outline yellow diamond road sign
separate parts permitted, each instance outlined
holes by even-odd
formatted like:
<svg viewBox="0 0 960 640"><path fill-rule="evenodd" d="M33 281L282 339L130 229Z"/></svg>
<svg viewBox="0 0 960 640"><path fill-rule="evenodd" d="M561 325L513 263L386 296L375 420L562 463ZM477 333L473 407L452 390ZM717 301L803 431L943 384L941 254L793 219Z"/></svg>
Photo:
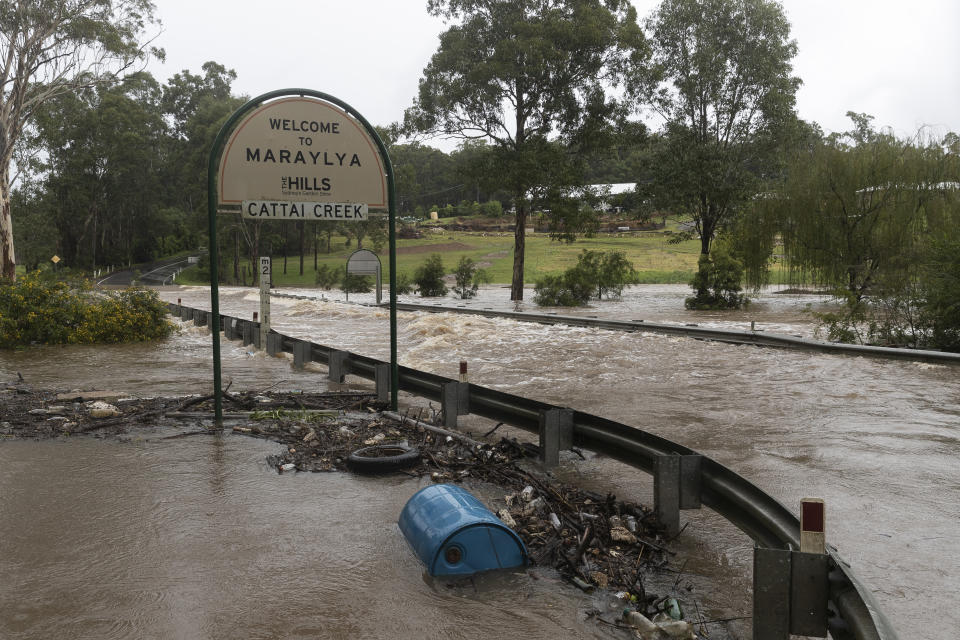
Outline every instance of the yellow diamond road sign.
<svg viewBox="0 0 960 640"><path fill-rule="evenodd" d="M54 255L51 259L51 261L55 264L56 264L61 260L58 255Z"/></svg>

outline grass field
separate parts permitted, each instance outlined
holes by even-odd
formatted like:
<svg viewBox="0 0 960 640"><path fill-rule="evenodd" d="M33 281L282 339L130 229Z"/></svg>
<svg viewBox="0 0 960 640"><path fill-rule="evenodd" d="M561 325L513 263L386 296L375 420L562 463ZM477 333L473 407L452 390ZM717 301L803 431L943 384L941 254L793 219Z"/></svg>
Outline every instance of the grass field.
<svg viewBox="0 0 960 640"><path fill-rule="evenodd" d="M640 272L641 283L688 283L695 271L700 248L699 239L676 244L668 244L666 235L660 232L640 232L633 234L599 234L592 238L581 238L572 244L553 241L545 234L526 234L525 281L531 284L544 275L557 274L576 264L578 255L585 249L606 251L621 250ZM398 273L412 277L416 269L433 253L440 254L447 272L453 272L462 256L468 257L483 266L493 284L509 284L512 278L514 237L512 233L447 232L428 233L421 239L397 240ZM273 281L280 286L312 286L315 282L313 253L308 253L304 259L304 274L299 276L299 256L288 256L285 274L282 256L273 255ZM332 243L334 251L318 255L318 264L342 267L356 247L344 247L344 239L335 236ZM194 268L181 273L176 280L182 284L204 284L209 281L199 279ZM385 247L379 254L383 266L384 280L388 279L388 255ZM221 256L227 272L232 276L232 256Z"/></svg>

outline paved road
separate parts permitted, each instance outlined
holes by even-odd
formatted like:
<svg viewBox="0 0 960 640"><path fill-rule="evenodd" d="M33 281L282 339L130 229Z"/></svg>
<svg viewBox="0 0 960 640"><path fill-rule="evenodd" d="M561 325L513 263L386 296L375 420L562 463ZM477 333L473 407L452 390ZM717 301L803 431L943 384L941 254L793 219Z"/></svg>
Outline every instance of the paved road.
<svg viewBox="0 0 960 640"><path fill-rule="evenodd" d="M130 286L133 281L135 271L140 270L140 276L136 279L141 283L149 285L159 285L172 283L174 276L189 264L190 258L179 257L174 259L164 260L137 266L128 270L117 271L97 282L98 286Z"/></svg>

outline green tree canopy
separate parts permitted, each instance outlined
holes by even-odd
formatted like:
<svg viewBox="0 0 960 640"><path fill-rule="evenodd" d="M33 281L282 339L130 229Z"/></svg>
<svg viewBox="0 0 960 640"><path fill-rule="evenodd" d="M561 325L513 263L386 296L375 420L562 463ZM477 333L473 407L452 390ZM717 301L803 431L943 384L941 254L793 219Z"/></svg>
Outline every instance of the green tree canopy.
<svg viewBox="0 0 960 640"><path fill-rule="evenodd" d="M783 252L797 277L831 288L856 303L866 296L903 288L915 276L930 238L946 235L953 238L960 222L960 168L957 154L949 149L954 137L926 138L922 132L913 138L899 138L891 133L874 129L869 115L849 113L855 127L806 146L792 156L785 179L753 203L751 216L741 234L753 239L744 244L755 249L744 253L753 264L752 274L761 274L758 263L765 261L776 238L783 242Z"/></svg>
<svg viewBox="0 0 960 640"><path fill-rule="evenodd" d="M496 152L490 167L513 197L516 213L515 244L511 299L520 300L523 296L525 231L532 189L545 186L544 196L556 195L562 187L580 186L582 171L574 154L555 152L553 140L566 150L584 150L599 143L611 118L619 113L618 105L607 96L607 88L623 77L629 65L642 65L646 52L643 34L636 22L636 12L627 0L428 0L428 12L453 23L440 37L440 44L420 80L418 97L405 115L405 131L489 141Z"/></svg>
<svg viewBox="0 0 960 640"><path fill-rule="evenodd" d="M763 176L775 169L780 151L796 131L795 94L801 81L792 75L791 61L797 50L781 5L771 0L664 0L648 22L654 56L650 68L638 68L630 79L634 95L663 119L664 129L648 158L646 192L657 208L691 216L701 240L701 253L708 256L713 238L758 190Z"/></svg>
<svg viewBox="0 0 960 640"><path fill-rule="evenodd" d="M45 102L80 89L111 81L131 70L148 52L143 42L144 31L153 21L154 4L149 0L4 0L0 5L0 143L0 278L15 280L15 257L10 206L11 164L15 148L20 144L23 133L32 123L35 112Z"/></svg>

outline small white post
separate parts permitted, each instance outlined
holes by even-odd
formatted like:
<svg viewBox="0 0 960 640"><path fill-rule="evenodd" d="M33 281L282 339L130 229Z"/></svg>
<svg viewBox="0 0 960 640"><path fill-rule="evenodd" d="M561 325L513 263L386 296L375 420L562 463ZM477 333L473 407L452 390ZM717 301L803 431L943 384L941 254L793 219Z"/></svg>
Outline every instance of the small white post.
<svg viewBox="0 0 960 640"><path fill-rule="evenodd" d="M261 256L259 260L260 266L260 316L261 320L260 325L260 342L263 346L267 344L267 337L270 331L270 291L269 293L271 278L271 258L268 256Z"/></svg>
<svg viewBox="0 0 960 640"><path fill-rule="evenodd" d="M461 360L459 364L459 381L463 383L468 382L467 361Z"/></svg>

